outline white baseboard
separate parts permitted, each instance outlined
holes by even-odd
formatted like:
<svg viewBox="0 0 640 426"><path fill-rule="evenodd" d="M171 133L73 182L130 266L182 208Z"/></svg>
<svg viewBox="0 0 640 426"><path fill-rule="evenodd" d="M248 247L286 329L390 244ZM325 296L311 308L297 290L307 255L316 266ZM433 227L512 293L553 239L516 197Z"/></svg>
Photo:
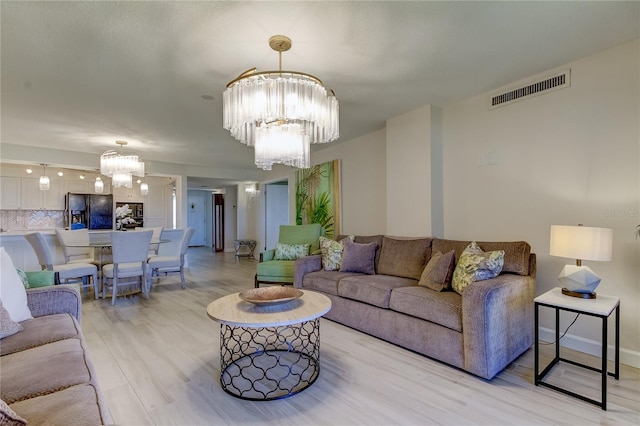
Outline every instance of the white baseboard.
<svg viewBox="0 0 640 426"><path fill-rule="evenodd" d="M600 341L596 341L569 334L566 334L561 340L561 346L599 357L601 356L602 350ZM630 350L620 347L620 363L640 369L640 352ZM555 330L540 327L539 332L539 339L550 343L555 340ZM615 352L614 345L608 344L608 360L614 360Z"/></svg>

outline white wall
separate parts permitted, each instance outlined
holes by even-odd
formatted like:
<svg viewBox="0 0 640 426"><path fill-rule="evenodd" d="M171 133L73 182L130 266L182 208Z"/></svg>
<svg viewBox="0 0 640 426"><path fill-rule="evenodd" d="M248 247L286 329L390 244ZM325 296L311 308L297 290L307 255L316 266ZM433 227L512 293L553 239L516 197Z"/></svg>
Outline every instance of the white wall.
<svg viewBox="0 0 640 426"><path fill-rule="evenodd" d="M621 297L622 361L637 365L640 348L640 240L634 240L634 229L640 222L640 191L639 62L640 42L635 41L567 65L572 70L571 87L491 110L487 108L487 93L444 109L444 216L446 237L464 239L527 240L538 255L537 295L558 286L557 276L564 265L575 260L549 257L549 233L551 224L609 227L614 230L614 252L612 262L585 262L604 279L596 291ZM598 353L600 334L599 321L582 317L571 329L562 343ZM542 318L543 327L552 327L551 311ZM488 157L495 159L495 164L485 164Z"/></svg>

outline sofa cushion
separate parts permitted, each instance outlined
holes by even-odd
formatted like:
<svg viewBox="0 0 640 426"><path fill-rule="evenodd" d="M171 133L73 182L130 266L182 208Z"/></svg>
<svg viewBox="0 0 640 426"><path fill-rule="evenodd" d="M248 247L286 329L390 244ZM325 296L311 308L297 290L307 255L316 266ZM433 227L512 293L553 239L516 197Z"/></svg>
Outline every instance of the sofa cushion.
<svg viewBox="0 0 640 426"><path fill-rule="evenodd" d="M384 275L390 275L419 280L426 264L431 255L432 238L410 239L395 239L385 236L383 240L377 273Z"/></svg>
<svg viewBox="0 0 640 426"><path fill-rule="evenodd" d="M23 330L23 326L20 324L12 320L7 310L3 306L0 300L0 340L13 335Z"/></svg>
<svg viewBox="0 0 640 426"><path fill-rule="evenodd" d="M387 275L358 275L356 276L346 277L340 280L338 284L338 295L346 298L355 300L383 308L388 309L391 292L394 288L406 286L417 286L417 281L406 278L395 277Z"/></svg>
<svg viewBox="0 0 640 426"><path fill-rule="evenodd" d="M261 277L293 277L295 260L273 260L271 261L261 262L257 264L257 275Z"/></svg>
<svg viewBox="0 0 640 426"><path fill-rule="evenodd" d="M322 270L320 271L312 272L304 275L302 283L302 288L305 289L314 290L334 295L338 295L338 282L345 277L355 276L360 274L335 271L326 271Z"/></svg>
<svg viewBox="0 0 640 426"><path fill-rule="evenodd" d="M500 250L487 252L482 251L476 243L472 242L465 249L461 255L453 274L452 283L453 290L461 294L467 286L474 282L490 279L499 275L503 268L504 262L504 251Z"/></svg>
<svg viewBox="0 0 640 426"><path fill-rule="evenodd" d="M25 331L6 338L2 340L0 347L0 354L2 356L45 344L69 338L79 337L80 334L78 322L69 314L65 313L33 318L33 319L25 321L20 324Z"/></svg>
<svg viewBox="0 0 640 426"><path fill-rule="evenodd" d="M92 425L103 424L108 420L102 418L98 401L97 391L92 384L81 384L72 386L57 392L17 402L11 405L12 409L28 420L29 424L54 425Z"/></svg>
<svg viewBox="0 0 640 426"><path fill-rule="evenodd" d="M26 290L14 266L12 259L6 251L4 247L0 247L0 299L13 321L20 322L33 317L27 304Z"/></svg>
<svg viewBox="0 0 640 426"><path fill-rule="evenodd" d="M86 361L80 339L73 338L59 341L3 356L2 361L2 379L4 383L11 383L11 386L1 386L0 391L0 398L11 404L22 400L52 393L71 386L91 381L90 373Z"/></svg>
<svg viewBox="0 0 640 426"><path fill-rule="evenodd" d="M289 244L277 242L276 244L275 251L274 260L295 260L301 257L308 256L311 244Z"/></svg>
<svg viewBox="0 0 640 426"><path fill-rule="evenodd" d="M432 322L457 331L462 332L462 297L458 294L454 292L437 292L423 286L414 286L412 287L403 287L397 288L392 291L389 305L392 310L406 314Z"/></svg>
<svg viewBox="0 0 640 426"><path fill-rule="evenodd" d="M453 250L445 254L438 252L434 253L428 262L423 271L418 285L424 286L436 291L442 291L450 288L451 280L455 264L454 261L454 252Z"/></svg>
<svg viewBox="0 0 640 426"><path fill-rule="evenodd" d="M375 255L378 248L377 244L374 242L362 244L353 242L348 238L344 240L344 250L340 270L344 272L354 272L368 274L375 274Z"/></svg>
<svg viewBox="0 0 640 426"><path fill-rule="evenodd" d="M0 425L7 426L23 426L28 424L25 419L15 413L15 411L10 407L2 400L0 398Z"/></svg>
<svg viewBox="0 0 640 426"><path fill-rule="evenodd" d="M529 260L531 252L531 247L526 241L500 242L490 242L478 241L477 244L483 251L492 251L503 250L505 253L503 271L520 275L529 275ZM434 252L439 251L443 253L454 250L457 261L464 250L472 241L449 240L436 238L433 242L432 248Z"/></svg>

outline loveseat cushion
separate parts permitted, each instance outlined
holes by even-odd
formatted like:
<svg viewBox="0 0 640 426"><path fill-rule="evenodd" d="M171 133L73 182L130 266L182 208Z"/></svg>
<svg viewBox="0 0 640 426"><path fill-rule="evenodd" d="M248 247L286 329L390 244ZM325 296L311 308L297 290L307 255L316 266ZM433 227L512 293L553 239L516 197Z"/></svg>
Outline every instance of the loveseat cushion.
<svg viewBox="0 0 640 426"><path fill-rule="evenodd" d="M334 271L326 271L322 270L320 271L312 272L305 275L302 282L302 288L304 289L313 290L334 295L338 295L338 282L343 278L362 274Z"/></svg>
<svg viewBox="0 0 640 426"><path fill-rule="evenodd" d="M500 242L490 242L476 241L480 248L485 252L503 250L505 251L503 271L520 275L530 275L529 266L529 260L531 252L531 247L526 241ZM437 238L433 240L432 249L435 252L439 251L445 253L451 250L455 251L456 264L464 250L472 241L464 241L440 239Z"/></svg>
<svg viewBox="0 0 640 426"><path fill-rule="evenodd" d="M422 286L414 286L410 287L402 287L394 289L391 293L389 305L390 309L399 312L429 321L460 332L462 331L462 298L459 294L450 291L444 292L438 292Z"/></svg>
<svg viewBox="0 0 640 426"><path fill-rule="evenodd" d="M426 264L431 255L432 238L408 239L396 239L384 236L382 244L381 252L377 270L378 274L395 276L419 280Z"/></svg>
<svg viewBox="0 0 640 426"><path fill-rule="evenodd" d="M34 347L61 340L70 338L79 337L79 325L75 319L69 314L58 314L38 317L28 320L22 322L23 331L3 339L0 345L0 355L6 355Z"/></svg>
<svg viewBox="0 0 640 426"><path fill-rule="evenodd" d="M84 354L84 349L79 338L72 338L36 347L1 357L2 367L2 383L10 383L12 386L3 386L0 390L0 397L10 405L18 401L55 392L74 385L89 382L91 378Z"/></svg>
<svg viewBox="0 0 640 426"><path fill-rule="evenodd" d="M11 405L12 409L22 417L28 420L28 424L57 425L92 425L103 424L109 420L102 418L96 388L90 384L79 384L57 392L17 402Z"/></svg>
<svg viewBox="0 0 640 426"><path fill-rule="evenodd" d="M356 276L346 277L340 280L338 284L338 295L346 298L355 300L383 308L388 309L390 297L392 290L398 287L409 286L417 286L417 281L412 279L397 277L386 275L358 275Z"/></svg>

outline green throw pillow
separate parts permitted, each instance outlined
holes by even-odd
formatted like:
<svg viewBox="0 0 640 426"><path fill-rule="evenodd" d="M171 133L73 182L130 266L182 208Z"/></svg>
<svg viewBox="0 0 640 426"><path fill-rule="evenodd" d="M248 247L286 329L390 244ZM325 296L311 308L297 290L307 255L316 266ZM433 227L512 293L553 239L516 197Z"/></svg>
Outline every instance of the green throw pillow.
<svg viewBox="0 0 640 426"><path fill-rule="evenodd" d="M25 272L28 279L28 288L37 288L42 287L51 286L55 284L55 271L39 271Z"/></svg>
<svg viewBox="0 0 640 426"><path fill-rule="evenodd" d="M505 252L503 250L484 252L475 241L469 244L462 253L453 273L452 284L452 289L461 295L467 286L474 282L485 280L498 276L502 270L504 263L504 256Z"/></svg>
<svg viewBox="0 0 640 426"><path fill-rule="evenodd" d="M21 280L23 285L25 288L26 289L30 288L30 284L26 274L21 268L16 268L16 271Z"/></svg>
<svg viewBox="0 0 640 426"><path fill-rule="evenodd" d="M309 256L310 244L292 244L276 243L275 253L274 260L295 260L301 257Z"/></svg>

